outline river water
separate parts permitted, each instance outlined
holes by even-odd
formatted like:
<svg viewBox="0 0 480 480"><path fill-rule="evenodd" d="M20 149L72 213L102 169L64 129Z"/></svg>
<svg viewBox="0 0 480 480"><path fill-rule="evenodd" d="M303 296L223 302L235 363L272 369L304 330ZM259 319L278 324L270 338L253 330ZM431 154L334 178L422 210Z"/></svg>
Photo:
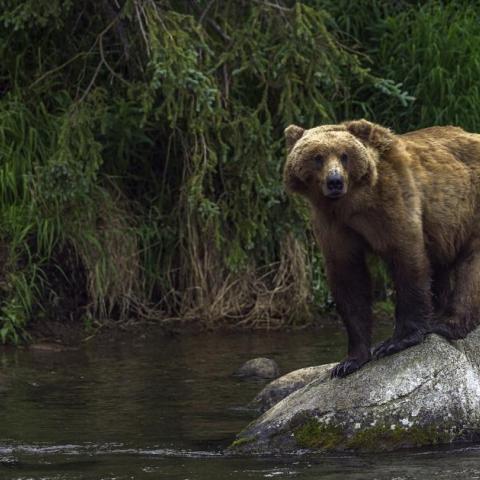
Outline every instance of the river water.
<svg viewBox="0 0 480 480"><path fill-rule="evenodd" d="M315 455L250 458L231 458L221 452L254 416L245 406L266 382L237 379L230 374L245 361L256 356L267 356L276 359L284 373L302 367L339 360L343 354L345 339L343 332L336 327L292 333L208 334L166 337L152 333L134 340L92 341L73 351L53 351L44 348L22 349L5 349L0 351L0 479L83 479L167 479L171 480L254 479L276 478L349 480L354 479L480 479L480 448L474 446L374 455Z"/></svg>

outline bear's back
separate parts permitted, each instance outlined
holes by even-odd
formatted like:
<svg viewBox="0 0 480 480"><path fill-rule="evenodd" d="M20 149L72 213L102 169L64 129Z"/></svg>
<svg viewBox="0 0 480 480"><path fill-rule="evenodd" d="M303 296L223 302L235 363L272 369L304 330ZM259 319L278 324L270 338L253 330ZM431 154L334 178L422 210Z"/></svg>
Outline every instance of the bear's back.
<svg viewBox="0 0 480 480"><path fill-rule="evenodd" d="M404 158L409 167L410 176L420 197L423 227L431 258L439 263L453 261L466 238L478 222L479 217L480 193L480 135L467 132L460 127L447 126L427 128L396 136L402 147L401 151L408 153ZM407 181L403 188L412 189Z"/></svg>
<svg viewBox="0 0 480 480"><path fill-rule="evenodd" d="M449 126L434 126L412 131L399 135L399 137L415 139L421 140L424 139L440 139L444 138L455 137L465 134L470 134L460 127L448 125Z"/></svg>
<svg viewBox="0 0 480 480"><path fill-rule="evenodd" d="M440 161L449 159L454 159L476 169L480 169L480 135L475 133L468 132L459 127L451 126L435 126L410 132L396 136L406 147L409 152L414 154L418 152L419 157L426 156Z"/></svg>

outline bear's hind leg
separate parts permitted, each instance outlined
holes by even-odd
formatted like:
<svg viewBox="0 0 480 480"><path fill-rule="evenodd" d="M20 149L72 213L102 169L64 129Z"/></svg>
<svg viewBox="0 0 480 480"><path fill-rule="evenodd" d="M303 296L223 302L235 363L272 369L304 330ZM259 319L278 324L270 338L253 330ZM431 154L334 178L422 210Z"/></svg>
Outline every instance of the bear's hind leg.
<svg viewBox="0 0 480 480"><path fill-rule="evenodd" d="M434 327L432 330L450 339L458 339L464 337L480 323L480 236L474 238L469 242L461 256L457 261L455 268L455 284L453 293L450 304L447 309L443 318L443 322Z"/></svg>
<svg viewBox="0 0 480 480"><path fill-rule="evenodd" d="M432 285L432 299L434 312L434 316L439 319L443 316L451 301L452 290L451 283L451 274L452 268L445 266L437 266L433 268Z"/></svg>

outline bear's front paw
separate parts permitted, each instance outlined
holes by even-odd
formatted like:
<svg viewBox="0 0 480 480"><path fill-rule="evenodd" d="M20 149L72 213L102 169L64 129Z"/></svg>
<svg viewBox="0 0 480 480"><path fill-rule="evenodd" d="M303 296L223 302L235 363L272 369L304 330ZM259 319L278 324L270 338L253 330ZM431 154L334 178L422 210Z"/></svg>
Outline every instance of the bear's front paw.
<svg viewBox="0 0 480 480"><path fill-rule="evenodd" d="M381 343L372 349L372 357L377 360L383 357L388 356L401 351L409 347L413 346L422 342L424 338L424 333L420 331L415 331L417 332L412 333L407 336L400 338L391 338Z"/></svg>
<svg viewBox="0 0 480 480"><path fill-rule="evenodd" d="M347 358L347 359L337 364L332 370L330 376L332 378L338 377L343 378L357 370L363 365L369 361L369 358L362 360L358 358Z"/></svg>

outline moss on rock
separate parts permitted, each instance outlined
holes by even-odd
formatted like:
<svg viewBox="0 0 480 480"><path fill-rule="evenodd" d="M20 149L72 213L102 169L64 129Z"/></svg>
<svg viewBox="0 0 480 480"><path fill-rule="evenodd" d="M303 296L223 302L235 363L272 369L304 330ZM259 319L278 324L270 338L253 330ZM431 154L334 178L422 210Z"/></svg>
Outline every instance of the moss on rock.
<svg viewBox="0 0 480 480"><path fill-rule="evenodd" d="M450 435L444 430L432 425L424 427L420 426L403 427L397 426L393 427L384 425L363 429L350 435L338 426L324 424L315 419L310 419L294 431L295 440L300 447L316 450L337 450L380 451L389 451L400 448L410 448L449 443Z"/></svg>
<svg viewBox="0 0 480 480"><path fill-rule="evenodd" d="M347 447L354 450L371 451L387 451L402 448L409 448L448 443L450 439L448 434L444 431L432 425L423 427L419 426L404 427L396 426L394 428L383 425L369 428L360 431L354 434L347 442Z"/></svg>
<svg viewBox="0 0 480 480"><path fill-rule="evenodd" d="M246 445L254 441L255 439L255 437L241 437L233 441L229 447L229 449L236 449Z"/></svg>
<svg viewBox="0 0 480 480"><path fill-rule="evenodd" d="M337 449L345 442L345 438L344 434L340 428L323 424L314 419L311 419L294 431L294 436L297 443L300 447L312 449L319 449L330 450Z"/></svg>

